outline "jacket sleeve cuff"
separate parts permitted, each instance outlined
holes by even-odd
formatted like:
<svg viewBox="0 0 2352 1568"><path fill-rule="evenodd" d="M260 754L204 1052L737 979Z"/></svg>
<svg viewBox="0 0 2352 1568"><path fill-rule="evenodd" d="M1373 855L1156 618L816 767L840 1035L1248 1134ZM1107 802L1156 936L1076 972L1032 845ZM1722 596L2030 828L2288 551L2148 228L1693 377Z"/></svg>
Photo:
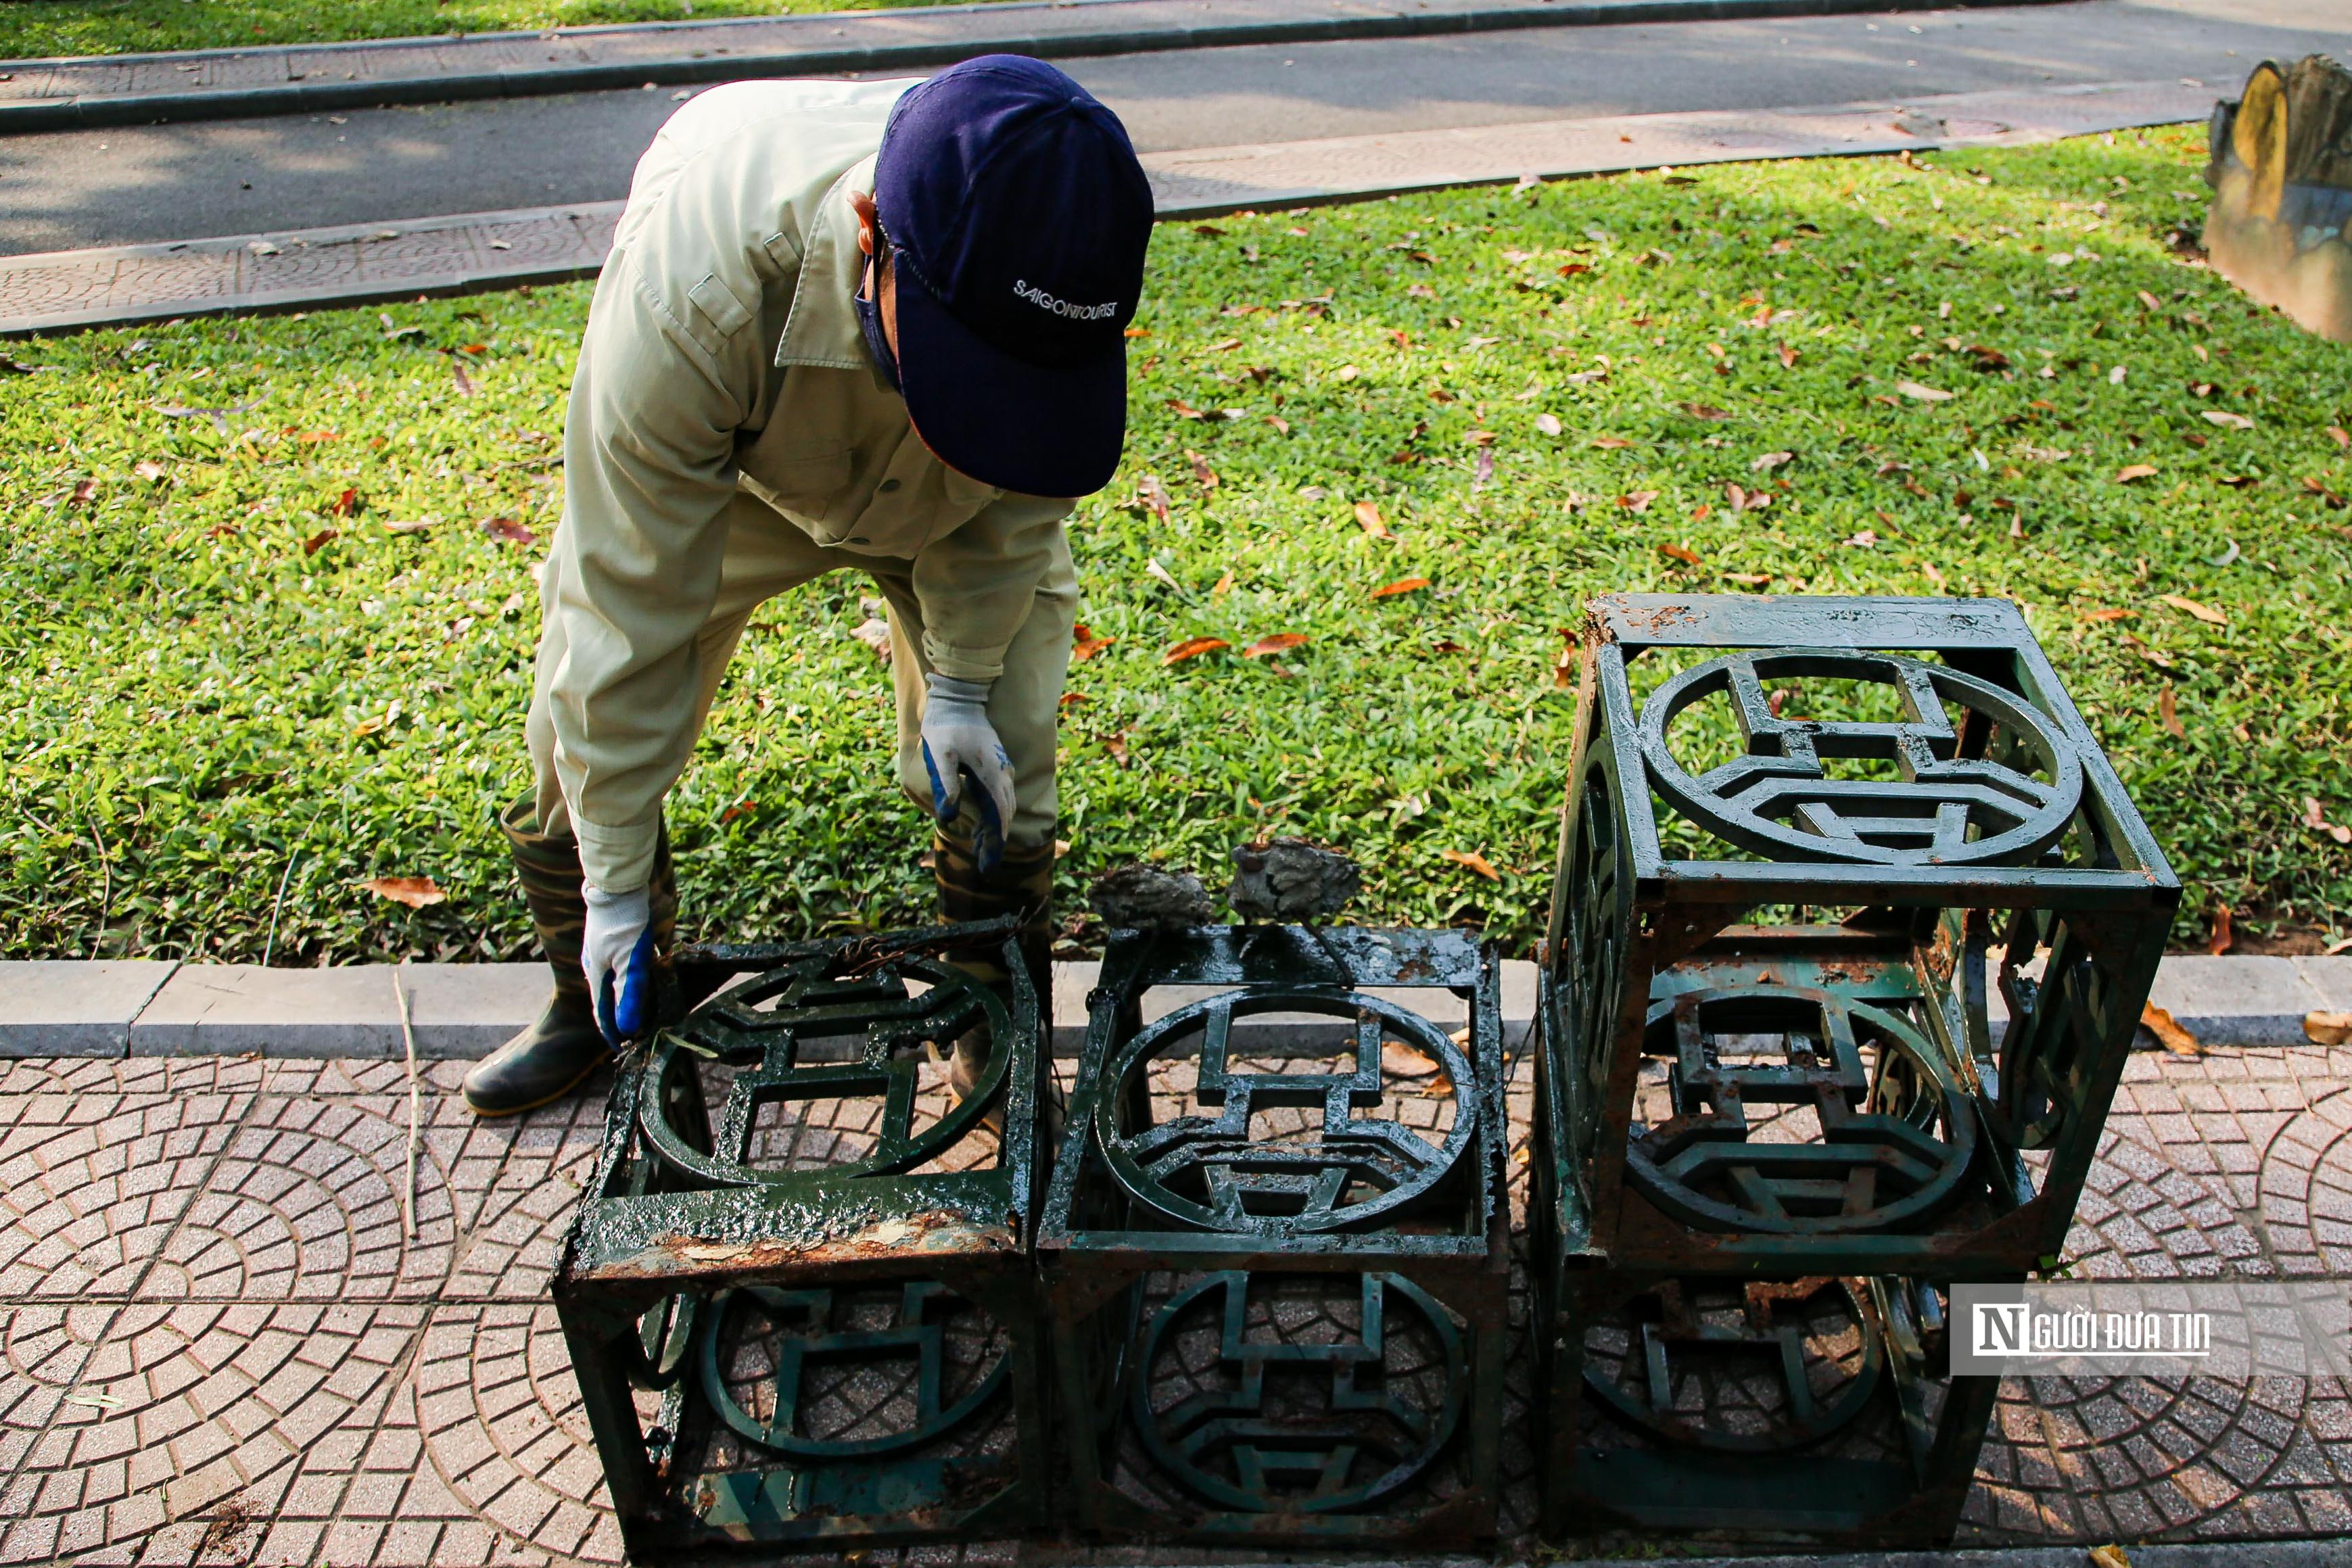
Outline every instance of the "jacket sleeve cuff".
<svg viewBox="0 0 2352 1568"><path fill-rule="evenodd" d="M626 893L644 887L649 883L658 839L659 821L657 815L639 823L609 827L573 818L572 824L585 882L605 893Z"/></svg>
<svg viewBox="0 0 2352 1568"><path fill-rule="evenodd" d="M946 642L927 629L922 639L924 657L931 669L951 680L992 683L1003 674L1005 649L961 646Z"/></svg>

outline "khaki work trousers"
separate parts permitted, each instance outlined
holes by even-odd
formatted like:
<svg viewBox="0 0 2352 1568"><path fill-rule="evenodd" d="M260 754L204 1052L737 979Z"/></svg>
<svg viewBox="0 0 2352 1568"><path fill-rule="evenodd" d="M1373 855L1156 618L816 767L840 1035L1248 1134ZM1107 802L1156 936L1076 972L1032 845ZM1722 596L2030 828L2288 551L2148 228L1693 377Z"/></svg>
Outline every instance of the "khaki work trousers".
<svg viewBox="0 0 2352 1568"><path fill-rule="evenodd" d="M932 795L919 740L930 667L922 653L923 615L911 586L912 562L856 557L822 548L762 502L739 492L733 503L719 593L698 641L700 677L691 732L699 735L738 642L754 611L767 600L854 561L872 578L887 605L898 733L896 765L899 786L929 816ZM1034 847L1051 840L1057 809L1055 776L1056 723L1080 595L1066 541L1035 592L1032 609L1005 653L1003 673L992 687L987 712L1011 760L1016 786L1016 812L1006 839L1012 846ZM555 737L547 699L547 675L560 664L563 650L560 625L551 618L543 628L526 736L535 772L539 820L543 832L569 838L570 818L552 762ZM978 823L968 780L958 822L947 831L968 844Z"/></svg>

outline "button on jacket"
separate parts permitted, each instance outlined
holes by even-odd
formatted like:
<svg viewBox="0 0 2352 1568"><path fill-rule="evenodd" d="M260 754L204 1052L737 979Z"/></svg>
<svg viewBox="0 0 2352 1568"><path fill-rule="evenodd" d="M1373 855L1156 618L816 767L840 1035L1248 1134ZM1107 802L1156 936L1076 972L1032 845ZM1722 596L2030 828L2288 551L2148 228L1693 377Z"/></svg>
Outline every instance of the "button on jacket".
<svg viewBox="0 0 2352 1568"><path fill-rule="evenodd" d="M550 732L552 770L590 883L624 891L646 881L664 795L684 768L709 697L732 640L708 638L728 558L785 554L814 565L860 566L905 585L920 664L961 680L995 681L1041 598L1076 602L1063 521L1073 502L997 491L941 465L913 433L903 403L871 362L851 301L865 266L848 193L867 190L887 113L912 82L750 82L712 89L679 110L639 162L612 253L598 279L572 389L565 434L566 507L541 583L545 612L532 727Z"/></svg>

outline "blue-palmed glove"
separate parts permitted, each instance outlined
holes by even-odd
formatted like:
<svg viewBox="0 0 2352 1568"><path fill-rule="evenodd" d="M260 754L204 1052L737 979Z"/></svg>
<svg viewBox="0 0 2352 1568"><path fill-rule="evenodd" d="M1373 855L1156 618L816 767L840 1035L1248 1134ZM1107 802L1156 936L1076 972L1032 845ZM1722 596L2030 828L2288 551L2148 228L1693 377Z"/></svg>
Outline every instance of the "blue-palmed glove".
<svg viewBox="0 0 2352 1568"><path fill-rule="evenodd" d="M972 802L981 824L973 846L980 870L992 871L1003 854L1005 830L1014 815L1016 800L1012 764L985 711L992 683L955 680L933 672L927 679L928 698L921 729L922 750L929 779L935 817L942 825L955 821L967 778L975 787Z"/></svg>
<svg viewBox="0 0 2352 1568"><path fill-rule="evenodd" d="M586 915L583 946L583 967L593 995L598 1028L615 1049L651 1022L654 950L648 889L643 887L625 893L608 893L583 884Z"/></svg>

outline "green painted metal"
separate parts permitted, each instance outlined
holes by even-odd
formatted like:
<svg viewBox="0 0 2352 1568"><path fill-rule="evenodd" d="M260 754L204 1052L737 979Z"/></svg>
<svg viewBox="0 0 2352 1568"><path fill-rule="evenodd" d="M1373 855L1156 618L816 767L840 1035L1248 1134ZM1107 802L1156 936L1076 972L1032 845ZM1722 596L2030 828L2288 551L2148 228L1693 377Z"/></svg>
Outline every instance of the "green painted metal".
<svg viewBox="0 0 2352 1568"><path fill-rule="evenodd" d="M1552 919L1541 954L1530 1214L1544 1395L1545 1529L1561 1534L1601 1525L1742 1529L1855 1543L1937 1544L1949 1535L1969 1480L1991 1394L1943 1375L1938 1302L1953 1281L2020 1279L2060 1251L2179 896L2179 883L2014 606L2002 601L1620 595L1591 603ZM1669 1395L1676 1357L1789 1358L1786 1333L1640 1319L1679 1293L1739 1288L1820 1298L1838 1280L1876 1370L1849 1382L1843 1405L1789 1382L1777 1437L1729 1444L1677 1426ZM1825 1453L1819 1427L1831 1409L1897 1436L1876 1453ZM1633 1381L1596 1382L1590 1358L1633 1343L1652 1359ZM1998 991L2009 1019L1996 1037L1989 1001Z"/></svg>
<svg viewBox="0 0 2352 1568"><path fill-rule="evenodd" d="M1508 1277L1499 989L1494 956L1460 933L1265 925L1110 936L1039 1239L1076 1521L1092 1532L1262 1545L1464 1544L1496 1533ZM1147 1023L1146 997L1166 986L1213 989ZM1448 993L1465 1004L1469 1028L1458 1038L1426 1011ZM1253 1020L1282 1018L1290 1044L1252 1043Z"/></svg>
<svg viewBox="0 0 2352 1568"><path fill-rule="evenodd" d="M1014 1533L1043 1522L1047 1480L1045 1349L1028 1243L1034 1232L1041 1014L1007 920L846 941L684 949L677 971L693 1008L626 1061L614 1084L599 1166L565 1244L552 1291L632 1560L692 1561L738 1552ZM1000 940L1011 979L1002 996L940 960L940 953ZM966 1031L981 1030L989 1049L972 1091L958 1102L943 1090L944 1062Z"/></svg>

